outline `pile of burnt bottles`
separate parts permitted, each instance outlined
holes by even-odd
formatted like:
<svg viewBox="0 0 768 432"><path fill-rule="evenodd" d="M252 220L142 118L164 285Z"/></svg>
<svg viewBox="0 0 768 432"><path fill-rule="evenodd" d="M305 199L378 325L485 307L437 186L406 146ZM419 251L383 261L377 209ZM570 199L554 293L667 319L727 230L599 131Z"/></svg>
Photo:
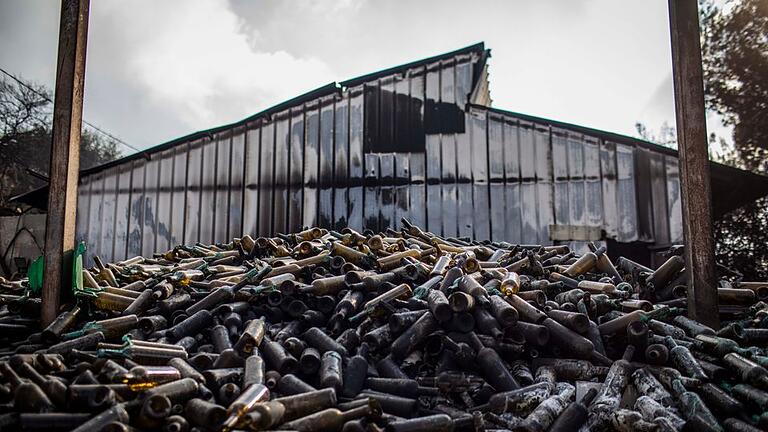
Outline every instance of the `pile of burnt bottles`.
<svg viewBox="0 0 768 432"><path fill-rule="evenodd" d="M565 246L535 246L439 237L403 221L403 229L379 234L315 229L258 240L246 235L225 244L178 246L168 252L108 264L94 258L95 266L82 271L82 285L51 324L40 327L40 299L28 294L26 281L0 281L0 431L232 431L237 430L346 431L474 431L479 430L544 431L751 431L768 430L768 306L761 301L768 295L768 284L725 278L719 283L722 329L713 329L686 317L686 276L678 250L655 271L623 257L612 261L603 247L592 246L580 256Z"/></svg>

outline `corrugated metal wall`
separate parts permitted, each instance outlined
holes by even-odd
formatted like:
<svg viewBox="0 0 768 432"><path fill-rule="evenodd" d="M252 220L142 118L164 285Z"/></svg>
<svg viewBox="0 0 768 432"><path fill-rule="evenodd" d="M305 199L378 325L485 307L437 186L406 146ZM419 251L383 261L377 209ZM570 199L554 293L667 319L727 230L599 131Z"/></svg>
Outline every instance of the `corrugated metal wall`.
<svg viewBox="0 0 768 432"><path fill-rule="evenodd" d="M246 233L256 236L297 230L304 226L371 228L375 230L398 226L401 216L444 236L468 236L521 243L549 243L549 224L601 226L609 237L621 242L640 240L664 244L682 239L677 162L674 157L626 143L620 143L502 111L471 105L470 95L484 77L482 53L473 52L420 65L343 88L219 132L151 153L151 160L135 158L83 177L79 189L77 234L88 243L89 253L110 261L165 250L179 243L226 241ZM423 152L373 153L369 149L407 135L407 129L420 120L430 129L430 120L454 111L430 112L447 106L458 112L463 125L447 125L458 133L426 133ZM379 96L375 108L364 99L373 87Z"/></svg>

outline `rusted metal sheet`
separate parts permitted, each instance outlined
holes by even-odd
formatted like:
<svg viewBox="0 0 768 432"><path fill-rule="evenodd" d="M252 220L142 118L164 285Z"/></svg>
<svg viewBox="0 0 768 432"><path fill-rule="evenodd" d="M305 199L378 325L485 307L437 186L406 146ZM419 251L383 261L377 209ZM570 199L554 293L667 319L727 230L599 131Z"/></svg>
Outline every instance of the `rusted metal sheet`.
<svg viewBox="0 0 768 432"><path fill-rule="evenodd" d="M356 230L395 228L403 216L435 233L449 237L464 236L531 244L552 244L550 225L579 226L593 234L604 230L606 237L627 243L638 239L638 179L635 156L638 148L630 142L614 142L601 135L540 119L466 103L479 82L473 71L481 55L466 51L451 58L429 61L383 75L349 81L345 87L325 87L269 113L152 153L149 159L134 159L85 176L81 183L78 234L89 243L89 252L108 260L150 253L177 243L216 242L247 233L253 236L296 231L316 223L333 229L348 225ZM649 155L648 193L651 200L653 237L673 242L682 237L676 159L644 148ZM584 247L581 234L569 240L563 230L556 235L557 241ZM411 151L400 151L404 144L383 141L407 141ZM372 151L372 147L388 147L398 151ZM365 99L375 93L375 105ZM413 136L423 134L423 143Z"/></svg>

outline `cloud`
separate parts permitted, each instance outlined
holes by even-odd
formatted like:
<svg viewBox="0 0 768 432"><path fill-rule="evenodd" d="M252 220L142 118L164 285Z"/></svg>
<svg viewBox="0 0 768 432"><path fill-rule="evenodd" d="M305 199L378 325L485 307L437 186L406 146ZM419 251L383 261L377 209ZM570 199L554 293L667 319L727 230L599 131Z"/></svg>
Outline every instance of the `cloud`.
<svg viewBox="0 0 768 432"><path fill-rule="evenodd" d="M307 10L318 14L333 15L340 13L354 12L359 10L368 2L365 0L312 0L302 3L297 2L292 5L293 7L300 6L298 7L304 6Z"/></svg>
<svg viewBox="0 0 768 432"><path fill-rule="evenodd" d="M491 80L494 105L508 109L633 135L635 120L643 121L650 127L657 127L664 121L675 122L669 79L671 68L666 3L606 0L529 2L496 0L469 2L457 0L386 1L354 0L133 0L100 0L91 2L85 96L85 118L132 144L143 148L198 130L235 121L334 80L342 80L483 41L493 50ZM0 65L21 76L54 87L59 7L50 0L0 0Z"/></svg>
<svg viewBox="0 0 768 432"><path fill-rule="evenodd" d="M108 31L120 49L112 54L120 57L123 79L130 80L151 103L173 113L183 123L194 129L237 120L269 106L331 81L335 78L330 68L323 62L313 57L298 57L281 50L257 50L249 42L250 35L244 23L234 12L226 0L176 0L157 2L148 0L130 2L116 1L94 4L92 22L112 22L107 26L102 26L100 32Z"/></svg>

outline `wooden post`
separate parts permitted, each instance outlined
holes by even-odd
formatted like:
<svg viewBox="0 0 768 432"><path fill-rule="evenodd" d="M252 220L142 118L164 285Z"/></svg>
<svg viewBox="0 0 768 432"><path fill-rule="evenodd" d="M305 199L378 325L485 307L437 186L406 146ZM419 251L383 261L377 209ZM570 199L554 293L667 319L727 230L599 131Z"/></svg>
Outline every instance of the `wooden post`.
<svg viewBox="0 0 768 432"><path fill-rule="evenodd" d="M715 268L710 176L710 166L708 156L708 140L706 128L698 9L697 0L669 0L669 12L677 128L682 198L682 214L685 243L685 259L689 282L688 297L688 316L715 329L719 328L719 319L717 285Z"/></svg>
<svg viewBox="0 0 768 432"><path fill-rule="evenodd" d="M71 279L71 258L75 243L75 227L83 97L89 6L89 0L62 0L53 119L53 133L50 163L48 206L44 254L45 272L42 293L42 309L41 324L45 326L55 319L58 313L62 288L68 286Z"/></svg>

